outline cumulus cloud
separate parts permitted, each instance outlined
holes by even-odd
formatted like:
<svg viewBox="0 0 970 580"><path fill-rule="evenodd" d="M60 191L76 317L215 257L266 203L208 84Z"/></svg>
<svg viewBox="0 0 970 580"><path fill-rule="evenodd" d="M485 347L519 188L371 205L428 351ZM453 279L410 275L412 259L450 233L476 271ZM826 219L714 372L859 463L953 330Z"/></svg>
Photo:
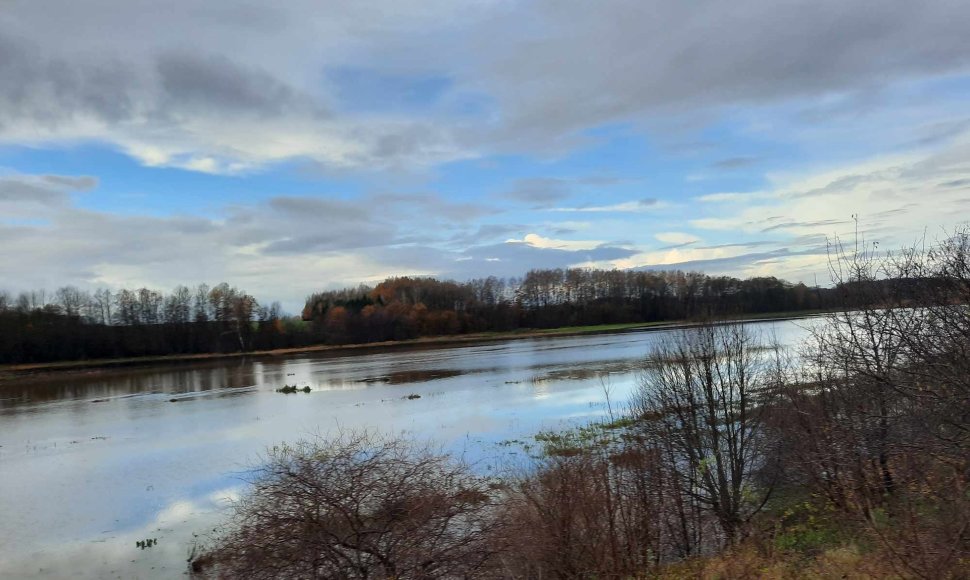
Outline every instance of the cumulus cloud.
<svg viewBox="0 0 970 580"><path fill-rule="evenodd" d="M47 217L48 212L70 203L71 193L87 191L97 186L98 180L90 176L36 175L13 174L9 175L0 175L0 222L23 219L42 219Z"/></svg>
<svg viewBox="0 0 970 580"><path fill-rule="evenodd" d="M847 164L807 174L776 176L768 189L754 194L715 194L704 201L720 202L718 216L689 220L693 227L715 233L756 237L769 232L782 240L755 240L695 248L691 253L676 256L644 255L633 257L641 264L678 264L695 268L729 270L751 275L768 273L808 281L826 274L827 244L839 237L845 240L854 238L857 218L859 232L871 241L879 241L882 248L906 247L924 235L943 236L952 228L967 224L966 209L970 204L970 141L963 139L947 147ZM761 246L777 248L753 253L747 249Z"/></svg>
<svg viewBox="0 0 970 580"><path fill-rule="evenodd" d="M94 187L97 181L88 176L17 175L0 178L0 208L16 207L18 214L3 213L0 222L0 277L11 291L40 287L53 288L68 283L90 288L145 286L166 289L182 284L228 280L265 299L279 299L294 312L308 293L322 288L377 281L392 275L434 275L464 279L488 275L519 275L537 264L565 267L594 259L613 259L631 255L634 251L601 242L558 240L531 233L521 240L503 243L494 241L522 226L498 224L469 225L468 219L492 214L486 206L454 203L436 194L378 194L344 198L277 196L258 204L226 206L213 217L129 215L83 209L71 200L70 192Z"/></svg>
<svg viewBox="0 0 970 580"><path fill-rule="evenodd" d="M424 166L469 155L453 143L447 123L395 116L335 117L329 113L330 96L304 79L314 67L325 67L327 62L303 61L270 48L257 57L251 49L286 42L286 27L255 35L234 19L211 23L212 29L189 25L192 11L175 8L155 19L132 4L113 8L76 13L73 6L48 6L43 16L27 5L0 19L0 74L6 80L0 88L0 143L53 145L89 141L108 143L149 166L169 166L209 173L241 173L270 163L303 158L331 167L388 167L397 164ZM74 30L58 30L61 19L47 19L48 10L61 14L75 13L77 28L87 30L83 38ZM154 22L143 38L129 33L147 19ZM133 18L119 31L116 19L123 13ZM246 49L238 45L246 33L254 46ZM229 40L228 31L239 33L240 39ZM300 60L307 69L295 68L292 63ZM294 15L283 13L285 21Z"/></svg>
<svg viewBox="0 0 970 580"><path fill-rule="evenodd" d="M106 285L115 287L134 285L168 288L177 284L219 280L233 281L256 293L285 300L291 309L308 292L328 284L355 284L360 280L395 272L397 266L382 259L382 248L401 242L409 232L386 217L395 210L385 207L379 211L357 200L349 201L304 197L280 196L256 205L227 207L216 217L123 215L82 209L68 202L36 209L20 204L24 220L41 217L43 221L11 224L0 221L0 239L4 239L4 252L0 253L0 272L7 284L16 282L18 289L75 283L84 286Z"/></svg>
<svg viewBox="0 0 970 580"><path fill-rule="evenodd" d="M326 117L326 111L306 95L301 95L266 72L246 68L233 62L224 55L210 56L198 55L187 52L171 52L159 55L156 65L163 100L160 104L163 111L183 111L190 112L196 109L206 114L233 116L241 114L262 117L280 116L290 109L307 113L309 117Z"/></svg>
<svg viewBox="0 0 970 580"><path fill-rule="evenodd" d="M965 139L948 147L931 151L877 158L803 175L780 175L773 178L772 187L756 196L719 198L715 201L736 201L741 198L747 203L731 205L717 217L699 218L691 221L692 226L703 229L737 231L752 233L779 232L796 235L816 233L820 230L844 232L853 215L858 215L865 230L889 232L911 235L913 224L947 226L956 225L967 218L953 211L955 206L970 198L970 187L950 187L946 184L968 179L970 171L970 140Z"/></svg>
<svg viewBox="0 0 970 580"><path fill-rule="evenodd" d="M871 5L836 1L771 3L763 0L744 0L727 4L715 1L689 3L652 0L632 4L620 0L594 3L537 2L530 19L513 10L500 22L507 30L497 48L501 54L489 66L489 82L509 120L505 130L517 140L530 139L535 143L592 126L661 111L668 113L706 107L719 107L865 89L892 80L967 71L970 46L965 30L970 23L970 10L946 0L915 4L898 0Z"/></svg>
<svg viewBox="0 0 970 580"><path fill-rule="evenodd" d="M862 234L886 247L907 244L928 225L944 229L964 222L970 206L970 144L961 140L947 147L842 165L812 172L774 176L764 190L740 204L734 197L690 208L692 230L654 231L652 240L640 238L621 243L603 240L595 232L620 231L609 223L555 222L543 226L482 222L501 216L487 205L451 201L439 194L387 193L345 197L277 196L258 204L228 206L212 217L124 215L81 209L72 199L73 193L96 187L97 179L88 176L14 174L0 177L0 206L17 209L0 222L0 272L5 280L17 280L18 289L62 284L171 287L179 283L227 280L260 295L281 299L293 310L307 293L323 287L354 284L400 274L436 275L463 279L488 275L516 276L533 267L685 268L737 275L772 275L810 282L825 275L826 245L833 237L853 235L852 214L859 214ZM577 229L588 229L589 237L574 238ZM570 231L562 237L552 234L557 228Z"/></svg>
<svg viewBox="0 0 970 580"><path fill-rule="evenodd" d="M892 245L928 225L952 226L970 209L966 104L962 90L911 93L916 83L964 82L970 70L970 10L961 2L888 0L875 5L839 1L629 2L379 0L321 5L308 0L259 5L232 0L153 2L146 0L77 2L56 0L8 5L0 20L0 145L44 150L93 143L122 152L146 166L239 176L297 164L319 175L368 175L369 184L351 183L346 196L285 195L218 208L184 207L179 215L121 215L75 202L99 182L84 176L0 173L0 277L25 287L69 283L170 286L182 282L224 278L293 304L311 289L404 273L474 276L492 273L515 276L532 267L678 265L805 276L824 259L824 236L849 233L852 214L860 214L863 229ZM623 132L623 142L669 140L690 144L666 153L698 160L652 179L658 198L642 198L625 181L656 170L666 156L621 158L627 150L580 148ZM489 191L512 207L501 210L484 195L436 187L458 181L441 169L485 156L505 173ZM770 146L793 142L842 146L807 168L786 149L788 173L779 173ZM720 143L725 115L739 125L746 145ZM428 178L388 185L383 178L403 168ZM588 221L537 223L524 209Z"/></svg>
<svg viewBox="0 0 970 580"><path fill-rule="evenodd" d="M967 223L970 203L970 136L962 136L942 146L864 160L837 164L814 170L771 175L764 190L748 193L720 193L701 196L702 205L691 206L689 214L680 218L699 233L663 232L654 235L656 240L672 245L653 249L640 242L637 253L598 266L650 269L678 268L741 276L771 275L808 283L827 282L828 245L837 239L852 240L857 230L866 240L879 242L880 248L908 247L925 236L929 241ZM712 240L701 246L700 236Z"/></svg>
<svg viewBox="0 0 970 580"><path fill-rule="evenodd" d="M380 0L326 6L304 0L260 6L228 0L158 4L144 1L83 3L59 1L10 5L0 22L0 140L4 142L62 143L89 140L110 143L145 163L208 172L242 172L283 160L305 159L331 167L423 167L491 152L544 150L587 138L582 131L617 121L647 121L686 111L864 90L903 79L964 73L970 60L970 9L946 0L915 3L898 0L880 3L877 11L865 3L744 0L732 3L622 2L425 2ZM714 164L727 170L751 163L751 157L732 156ZM378 103L364 111L354 110L354 101ZM559 199L547 188L539 203ZM373 92L390 92L375 101ZM415 109L401 111L402 101Z"/></svg>
<svg viewBox="0 0 970 580"><path fill-rule="evenodd" d="M510 239L505 243L518 244L526 244L536 248L570 250L589 250L603 246L607 243L603 241L583 240L567 240L547 238L534 233L529 233L521 240Z"/></svg>

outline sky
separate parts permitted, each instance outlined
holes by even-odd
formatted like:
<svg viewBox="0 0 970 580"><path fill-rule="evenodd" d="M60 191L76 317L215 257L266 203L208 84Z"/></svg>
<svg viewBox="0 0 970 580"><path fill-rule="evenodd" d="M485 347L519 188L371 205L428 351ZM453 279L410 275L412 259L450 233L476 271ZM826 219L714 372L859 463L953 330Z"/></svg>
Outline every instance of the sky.
<svg viewBox="0 0 970 580"><path fill-rule="evenodd" d="M520 276L532 267L673 268L744 277L770 275L811 284L828 284L827 248L832 241L861 235L887 249L938 239L970 218L970 4L964 0L812 0L582 1L560 0L395 0L247 2L170 0L2 0L0 11L0 288L12 292L69 285L90 289L228 282L296 313L309 293L402 275L429 275L460 280L490 275Z"/></svg>

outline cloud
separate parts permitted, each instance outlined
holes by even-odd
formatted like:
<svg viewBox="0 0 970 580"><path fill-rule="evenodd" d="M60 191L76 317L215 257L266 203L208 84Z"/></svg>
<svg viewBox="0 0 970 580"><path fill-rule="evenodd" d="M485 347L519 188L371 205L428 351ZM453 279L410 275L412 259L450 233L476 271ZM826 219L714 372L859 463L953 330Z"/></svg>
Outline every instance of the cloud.
<svg viewBox="0 0 970 580"><path fill-rule="evenodd" d="M941 187L950 188L965 188L970 187L970 178L963 178L945 182L938 185Z"/></svg>
<svg viewBox="0 0 970 580"><path fill-rule="evenodd" d="M559 268L576 267L595 261L607 263L634 255L637 250L608 244L582 244L578 247L564 246L551 241L548 245L540 241L537 246L519 239L500 243L478 243L454 249L446 249L436 246L415 244L383 248L379 250L380 259L386 271L396 274L431 275L446 279L465 280L490 276L509 277L519 277L529 270L537 267L546 268ZM360 280L377 282L389 273ZM529 240L537 241L536 237Z"/></svg>
<svg viewBox="0 0 970 580"><path fill-rule="evenodd" d="M308 292L330 284L355 284L360 281L401 271L398 266L384 259L384 248L405 242L412 230L397 225L392 217L404 200L378 207L361 201L309 197L279 196L257 205L225 207L215 217L124 215L80 209L68 199L51 206L33 207L19 201L20 216L28 221L42 217L44 221L13 224L0 222L0 239L4 239L4 252L0 253L0 279L18 284L14 291L36 287L52 288L69 283L87 287L144 285L165 289L178 284L225 280L236 283L261 296L282 299L292 310ZM31 180L21 175L18 182Z"/></svg>
<svg viewBox="0 0 970 580"><path fill-rule="evenodd" d="M589 129L622 122L649 123L698 111L872 91L888 84L968 73L970 10L948 0L882 2L876 11L866 4L836 1L771 3L764 0L691 4L649 0L632 5L620 0L597 2L426 2L387 0L326 6L304 0L260 6L222 0L200 3L178 0L160 6L139 0L88 10L67 0L9 6L0 24L0 141L7 143L59 144L93 141L110 144L147 164L218 173L242 173L287 160L306 160L329 168L418 169L492 153L564 150L591 139ZM714 163L722 169L737 169L754 159L733 155ZM942 125L924 135L932 141L960 129ZM539 203L561 200L549 192Z"/></svg>
<svg viewBox="0 0 970 580"><path fill-rule="evenodd" d="M568 180L557 178L530 178L517 180L510 189L501 195L509 199L542 205L558 202L569 197L572 183Z"/></svg>
<svg viewBox="0 0 970 580"><path fill-rule="evenodd" d="M696 236L682 232L661 232L653 235L656 239L664 243L681 245L692 244L701 240Z"/></svg>
<svg viewBox="0 0 970 580"><path fill-rule="evenodd" d="M559 177L540 177L524 178L515 180L510 189L500 195L504 198L534 204L533 209L545 209L554 204L594 187L598 191L630 181L619 177L599 174L585 175L587 176L565 178Z"/></svg>
<svg viewBox="0 0 970 580"><path fill-rule="evenodd" d="M505 242L508 244L526 244L536 248L547 249L554 249L574 251L581 250L590 250L604 246L606 243L602 241L584 240L566 240L546 238L534 233L529 233L521 240L510 239Z"/></svg>
<svg viewBox="0 0 970 580"><path fill-rule="evenodd" d="M6 220L0 220L0 279L17 281L18 289L76 284L84 287L145 285L165 289L180 283L227 280L260 296L281 300L294 311L308 292L326 287L378 280L388 275L409 274L448 276L460 279L490 275L517 276L534 267L683 267L737 275L771 275L810 282L819 276L825 281L825 242L835 236L852 237L852 214L860 214L860 231L884 248L906 244L927 225L946 229L965 221L970 198L961 184L970 180L970 142L958 141L946 146L785 175L773 175L764 189L729 203L692 205L681 217L703 233L649 227L654 240L671 246L658 248L624 217L626 203L648 210L656 205L647 201L573 208L577 211L608 213L598 222L496 223L502 214L485 205L452 201L442 194L389 192L348 196L277 196L260 203L230 205L209 216L116 214L79 208L71 194L96 187L98 180L90 176L9 174L0 177L0 205ZM604 239L603 232L630 239L621 243ZM582 239L574 239L573 231L590 232Z"/></svg>
<svg viewBox="0 0 970 580"><path fill-rule="evenodd" d="M671 261L635 268L639 270L670 270L677 269L703 272L710 275L732 275L746 277L777 274L779 268L785 268L792 280L802 280L806 276L800 275L801 270L791 270L791 259L802 258L799 262L801 267L808 266L811 272L824 271L826 256L824 249L815 248L792 252L790 248L785 247L765 252L743 253L715 258L688 258L681 261ZM768 269L764 268L765 264L770 264L774 267Z"/></svg>
<svg viewBox="0 0 970 580"><path fill-rule="evenodd" d="M48 211L70 203L70 193L87 191L97 187L98 181L95 177L87 176L37 175L11 174L9 175L0 175L0 222L28 218L45 218L47 213L38 213L38 209Z"/></svg>
<svg viewBox="0 0 970 580"><path fill-rule="evenodd" d="M622 120L742 104L762 104L817 95L864 90L896 80L966 72L970 56L970 41L964 31L970 23L970 10L944 0L915 4L899 0L881 3L876 11L864 3L847 4L839 1L770 3L763 0L744 0L727 4L711 1L698 3L640 2L634 6L620 0L591 3L538 2L528 18L513 9L499 22L505 30L498 57L488 64L488 84L503 110L508 138L540 146L543 140L577 134L585 128Z"/></svg>
<svg viewBox="0 0 970 580"><path fill-rule="evenodd" d="M911 232L914 225L952 225L961 222L961 216L954 214L954 204L967 197L965 190L949 187L945 184L970 178L970 140L964 139L952 145L934 150L884 157L800 175L781 175L773 177L773 186L761 193L744 198L748 203L733 205L717 217L704 217L691 220L690 224L701 229L746 232L782 232L790 234L834 233L845 229L854 214L859 216L864 230Z"/></svg>
<svg viewBox="0 0 970 580"><path fill-rule="evenodd" d="M307 88L281 74L287 67L284 61L269 61L270 68L240 64L237 53L205 36L162 39L152 51L149 40L116 39L117 44L88 51L63 44L63 39L48 37L49 20L39 20L31 37L10 32L9 20L0 22L0 74L6 80L0 88L0 143L50 146L92 141L110 144L148 166L167 166L208 173L242 173L285 160L304 159L333 168L383 168L407 164L417 168L470 155L456 144L447 123L396 116L335 117L328 112L328 96ZM118 35L94 15L78 15L88 25L93 37L99 29L108 41ZM173 30L185 27L173 13L160 20L173 19ZM186 46L193 44L203 52L188 52Z"/></svg>
<svg viewBox="0 0 970 580"><path fill-rule="evenodd" d="M37 184L15 180L3 179L0 183L0 202L14 202L28 204L34 203L42 205L61 204L68 199L66 192L58 189L47 188Z"/></svg>
<svg viewBox="0 0 970 580"><path fill-rule="evenodd" d="M307 95L298 94L296 90L267 73L238 65L223 55L203 56L185 52L167 52L157 57L156 66L162 95L159 114L198 110L203 113L220 116L249 115L259 117L279 117L289 110L306 113L308 118L327 117L327 112Z"/></svg>
<svg viewBox="0 0 970 580"><path fill-rule="evenodd" d="M563 247L554 243L535 245L522 241L511 240L505 243L479 246L466 249L460 254L461 260L455 261L443 271L444 275L458 279L476 278L491 275L510 277L519 277L532 268L558 268L577 267L590 262L609 262L626 258L635 254L636 250L604 244L593 247Z"/></svg>
<svg viewBox="0 0 970 580"><path fill-rule="evenodd" d="M460 230L448 240L448 244L462 248L475 245L479 245L489 242L494 242L502 239L506 239L510 235L528 228L527 226L519 224L483 224L473 231L464 228Z"/></svg>
<svg viewBox="0 0 970 580"><path fill-rule="evenodd" d="M93 189L100 183L97 177L83 175L79 176L49 175L44 175L39 178L45 183L56 187L60 187L72 191L85 191Z"/></svg>
<svg viewBox="0 0 970 580"><path fill-rule="evenodd" d="M727 171L746 168L758 163L759 159L760 158L748 156L737 156L719 160L711 164L711 167L715 168L715 169Z"/></svg>
<svg viewBox="0 0 970 580"><path fill-rule="evenodd" d="M637 254L611 262L615 267L661 269L674 267L743 276L770 275L808 283L827 283L827 245L837 238L852 240L855 235L857 217L859 234L869 241L878 241L881 248L907 247L925 235L928 226L941 235L968 223L965 209L970 206L970 196L962 184L970 181L970 136L964 136L940 146L792 173L771 175L765 188L757 192L711 194L697 198L715 206L690 206L697 217L681 216L690 225L701 230L713 242L702 246L691 243L693 236L683 232L668 232L654 235L659 241L676 245L651 250L641 243Z"/></svg>
<svg viewBox="0 0 970 580"><path fill-rule="evenodd" d="M447 218L449 220L463 222L476 219L495 214L499 211L494 207L479 203L451 201L444 196L432 193L407 194L401 193L381 193L367 196L365 203L377 205L394 207L398 215L407 214L412 214L417 218L425 219L437 217Z"/></svg>
<svg viewBox="0 0 970 580"><path fill-rule="evenodd" d="M706 246L697 246L697 250L704 250L730 248L751 248L774 245L776 246L781 244L776 240L762 240L758 241L742 241L734 243L728 243ZM806 240L812 240L816 243L825 243L825 236L820 234L807 237Z"/></svg>
<svg viewBox="0 0 970 580"><path fill-rule="evenodd" d="M765 194L761 192L722 192L718 193L707 194L694 198L698 201L705 203L743 202L756 200L764 197Z"/></svg>
<svg viewBox="0 0 970 580"><path fill-rule="evenodd" d="M825 219L814 221L790 221L774 224L764 228L760 231L763 233L779 230L786 230L824 227L842 225L850 223L849 219Z"/></svg>
<svg viewBox="0 0 970 580"><path fill-rule="evenodd" d="M253 178L260 202L241 196L226 208L207 202L208 176L184 181L202 201L177 208L172 216L85 210L76 201L99 182L86 176L0 174L0 278L26 286L71 283L169 285L222 277L288 301L328 284L374 279L390 273L519 274L533 267L584 264L627 267L690 263L749 272L807 273L821 236L851 233L851 215L860 214L863 230L891 244L927 226L955 225L970 208L966 98L970 66L970 9L960 2L889 0L878 5L838 2L624 2L392 0L327 5L306 0L258 5L226 0L86 3L55 0L12 4L0 21L0 145L21 151L4 162L46 168L48 150L95 143L151 166ZM311 181L340 176L320 189L346 195L284 195L307 187L266 192L295 173ZM113 165L102 175L110 187L90 197L104 208L132 178ZM631 185L649 174L658 198L639 199ZM483 185L498 193L508 207L484 200ZM141 169L134 177L177 175ZM166 203L152 196L152 211L165 211ZM550 212L537 221L528 210Z"/></svg>
<svg viewBox="0 0 970 580"><path fill-rule="evenodd" d="M635 213L648 211L662 207L663 204L658 200L653 198L648 198L641 200L617 203L616 204L595 206L563 207L552 208L550 211L563 212L587 212L592 213L631 212Z"/></svg>
<svg viewBox="0 0 970 580"><path fill-rule="evenodd" d="M320 198L282 196L271 199L269 203L271 207L293 218L311 218L315 216L323 217L337 221L358 220L368 217L368 212L363 208L353 203L339 200Z"/></svg>
<svg viewBox="0 0 970 580"><path fill-rule="evenodd" d="M119 214L81 209L68 195L69 190L93 187L97 180L85 176L19 175L0 178L0 208L7 199L18 212L16 223L0 219L0 237L5 251L0 254L0 279L18 285L1 289L12 291L74 284L85 288L146 286L165 290L180 284L226 281L239 286L261 298L281 300L290 311L296 311L307 294L323 288L375 282L391 275L433 275L466 278L495 274L520 275L537 264L570 266L590 260L626 257L634 251L594 241L558 240L531 234L514 243L495 243L523 226L499 224L476 224L471 231L467 216L490 215L432 194L404 194L388 193L341 198L314 196L277 196L257 204L225 206L212 216ZM29 197L42 194L44 203L28 204Z"/></svg>

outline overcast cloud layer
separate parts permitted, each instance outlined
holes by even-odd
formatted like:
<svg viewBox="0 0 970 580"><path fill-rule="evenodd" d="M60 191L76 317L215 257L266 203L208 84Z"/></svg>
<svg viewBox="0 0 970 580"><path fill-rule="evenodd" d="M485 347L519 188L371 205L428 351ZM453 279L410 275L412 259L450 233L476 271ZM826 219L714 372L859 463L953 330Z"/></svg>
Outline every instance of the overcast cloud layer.
<svg viewBox="0 0 970 580"><path fill-rule="evenodd" d="M532 267L694 268L737 275L774 275L825 284L825 240L854 231L857 214L864 234L888 247L942 234L970 216L970 5L961 1L666 2L438 1L306 2L54 1L6 3L0 19L0 289L150 285L166 289L178 283L226 280L294 309L311 290L408 273L456 277L520 274Z"/></svg>

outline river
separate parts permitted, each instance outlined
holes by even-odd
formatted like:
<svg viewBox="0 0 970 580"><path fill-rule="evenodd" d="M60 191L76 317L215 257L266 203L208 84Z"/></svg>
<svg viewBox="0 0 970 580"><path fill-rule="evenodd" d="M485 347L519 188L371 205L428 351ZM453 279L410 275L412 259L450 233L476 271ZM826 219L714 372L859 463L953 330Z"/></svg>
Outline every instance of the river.
<svg viewBox="0 0 970 580"><path fill-rule="evenodd" d="M515 340L448 347L421 348L401 347L357 353L338 352L61 373L0 383L0 578L183 578L191 545L225 518L227 504L245 488L245 476L268 446L348 429L367 429L431 440L489 470L507 463L517 447L501 444L514 439L527 440L539 430L562 429L601 417L607 412L606 393L617 412L636 387L639 366L653 344L672 331L642 331L609 334ZM807 335L808 320L749 323L750 328L793 346ZM310 393L281 394L275 391L283 385L310 386ZM136 541L157 538L156 545L141 550Z"/></svg>

